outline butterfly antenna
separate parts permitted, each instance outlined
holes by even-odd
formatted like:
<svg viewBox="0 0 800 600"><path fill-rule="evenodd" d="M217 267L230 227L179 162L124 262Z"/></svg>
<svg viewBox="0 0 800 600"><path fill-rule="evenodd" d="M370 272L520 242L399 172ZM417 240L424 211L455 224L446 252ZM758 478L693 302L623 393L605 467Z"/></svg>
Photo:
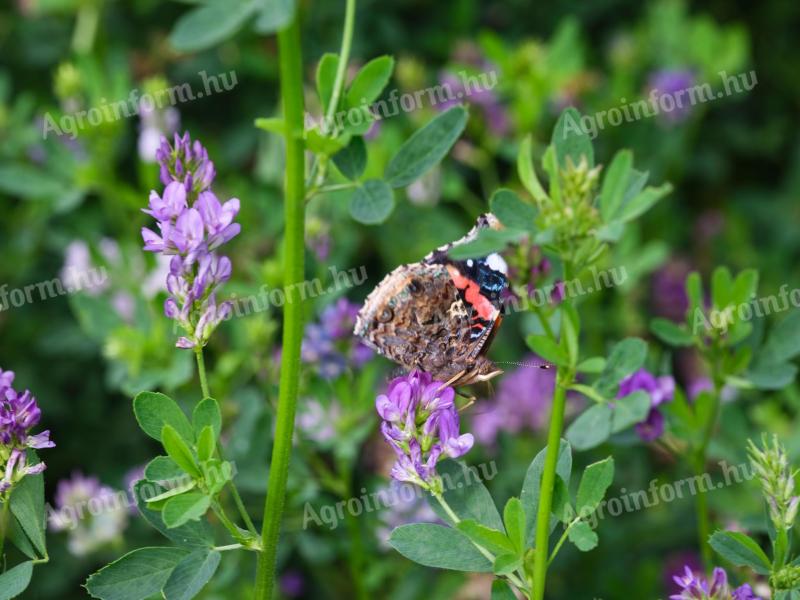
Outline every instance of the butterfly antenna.
<svg viewBox="0 0 800 600"><path fill-rule="evenodd" d="M553 368L555 365L546 361L519 362L513 361L496 361L497 364L509 364L527 368L534 368L545 369L545 370Z"/></svg>

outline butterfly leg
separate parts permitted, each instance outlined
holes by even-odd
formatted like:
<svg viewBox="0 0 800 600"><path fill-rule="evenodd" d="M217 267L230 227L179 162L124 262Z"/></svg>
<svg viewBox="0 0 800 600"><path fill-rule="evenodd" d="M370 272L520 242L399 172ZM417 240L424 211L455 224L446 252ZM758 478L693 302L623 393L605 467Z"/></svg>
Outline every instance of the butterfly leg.
<svg viewBox="0 0 800 600"><path fill-rule="evenodd" d="M462 370L449 379L448 381L442 384L438 391L440 391L452 385L459 380L466 374L467 370Z"/></svg>

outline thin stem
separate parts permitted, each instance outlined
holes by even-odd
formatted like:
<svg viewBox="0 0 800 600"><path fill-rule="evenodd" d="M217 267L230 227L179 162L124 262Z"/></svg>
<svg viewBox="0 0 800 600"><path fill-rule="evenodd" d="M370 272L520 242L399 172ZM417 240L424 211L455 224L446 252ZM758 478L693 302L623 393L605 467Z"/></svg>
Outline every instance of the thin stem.
<svg viewBox="0 0 800 600"><path fill-rule="evenodd" d="M542 600L544 596L548 558L550 523L550 517L555 481L557 463L563 426L566 397L566 389L568 382L563 368L559 367L557 371L544 468L542 476L536 527L533 587L534 600Z"/></svg>
<svg viewBox="0 0 800 600"><path fill-rule="evenodd" d="M202 347L197 347L195 351L197 362L199 376L203 398L209 398L211 397L207 379L207 376L205 364L203 351Z"/></svg>
<svg viewBox="0 0 800 600"><path fill-rule="evenodd" d="M217 546L213 548L215 551L222 552L241 549L251 549L246 547L241 544L229 544L231 545Z"/></svg>
<svg viewBox="0 0 800 600"><path fill-rule="evenodd" d="M228 484L238 511L250 533L257 537L258 533L247 511L238 489L231 479ZM203 397L207 399L211 397L210 389L208 383L203 351L202 347L198 347L195 351L197 361L198 371ZM219 444L217 450L220 460L224 461L223 452Z"/></svg>
<svg viewBox="0 0 800 600"><path fill-rule="evenodd" d="M284 113L286 148L284 271L284 284L288 296L283 315L282 361L280 376L275 435L270 468L262 534L262 550L258 558L254 597L259 600L272 598L275 579L275 569L282 514L284 507L300 374L300 351L303 332L304 299L296 292L304 274L304 227L305 193L304 142L303 137L304 119L302 55L299 15L295 14L292 23L278 34L281 95Z"/></svg>
<svg viewBox="0 0 800 600"><path fill-rule="evenodd" d="M549 566L553 561L568 537L568 534L572 527L582 520L578 517L571 521L565 529L561 537L557 543L549 557L547 564L549 568Z"/></svg>
<svg viewBox="0 0 800 600"><path fill-rule="evenodd" d="M339 55L339 60L330 102L327 108L326 117L326 123L331 123L334 117L344 86L347 66L351 49L354 27L356 0L346 0L345 16L341 47Z"/></svg>
<svg viewBox="0 0 800 600"><path fill-rule="evenodd" d="M10 498L7 498L2 504L2 510L0 510L0 567L2 566L4 546L8 521Z"/></svg>
<svg viewBox="0 0 800 600"><path fill-rule="evenodd" d="M215 502L212 505L212 509L223 525L229 532L234 539L241 543L245 543L245 539L241 532L233 522L229 518L220 504Z"/></svg>
<svg viewBox="0 0 800 600"><path fill-rule="evenodd" d="M461 520L449 505L441 494L433 493L432 494L442 507L445 512L455 525L461 522ZM526 591L527 587L524 582L512 573L510 573L505 575L506 578L522 591ZM494 554L472 541L473 546L491 563L494 564L496 558Z"/></svg>

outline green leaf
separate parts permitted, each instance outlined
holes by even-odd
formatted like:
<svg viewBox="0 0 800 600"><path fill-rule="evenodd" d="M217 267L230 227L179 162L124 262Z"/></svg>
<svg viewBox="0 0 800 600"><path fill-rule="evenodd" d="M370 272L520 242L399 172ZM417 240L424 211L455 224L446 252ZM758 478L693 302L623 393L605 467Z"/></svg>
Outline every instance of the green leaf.
<svg viewBox="0 0 800 600"><path fill-rule="evenodd" d="M529 348L543 359L558 366L568 366L570 362L569 358L561 346L546 335L539 335L533 334L526 337L526 342Z"/></svg>
<svg viewBox="0 0 800 600"><path fill-rule="evenodd" d="M373 179L365 181L357 187L351 199L349 209L351 215L356 221L366 224L379 224L385 221L393 211L395 203L393 192L387 183L381 180Z"/></svg>
<svg viewBox="0 0 800 600"><path fill-rule="evenodd" d="M260 10L259 14L255 21L254 26L255 31L263 35L274 33L284 28L290 24L295 12L295 4L294 0L259 0Z"/></svg>
<svg viewBox="0 0 800 600"><path fill-rule="evenodd" d="M471 519L489 528L499 530L503 530L503 522L491 496L481 480L482 476L490 480L493 475L453 460L445 460L437 465L437 471L442 478L444 490L443 496L445 500L460 519ZM445 513L437 501L431 498L429 503L433 509L444 522L452 524L450 517Z"/></svg>
<svg viewBox="0 0 800 600"><path fill-rule="evenodd" d="M584 471L578 489L576 501L576 510L579 515L584 516L590 515L599 505L613 480L614 472L614 462L612 456L590 465Z"/></svg>
<svg viewBox="0 0 800 600"><path fill-rule="evenodd" d="M192 548L203 547L212 547L214 544L213 531L207 521L191 521L180 527L169 529L164 523L160 512L152 510L146 506L147 499L162 493L163 488L152 482L141 479L133 488L138 510L147 521L163 535L180 545Z"/></svg>
<svg viewBox="0 0 800 600"><path fill-rule="evenodd" d="M46 556L44 490L44 481L42 473L35 475L29 475L23 478L13 489L9 502L10 511L28 538L42 557ZM33 451L28 451L27 458L29 465L37 464L40 462Z"/></svg>
<svg viewBox="0 0 800 600"><path fill-rule="evenodd" d="M221 410L218 402L213 398L205 398L198 403L193 411L192 420L194 434L198 435L206 426L210 426L213 430L215 439L218 439L221 431L222 423Z"/></svg>
<svg viewBox="0 0 800 600"><path fill-rule="evenodd" d="M633 154L628 150L621 150L615 155L605 175L601 190L599 205L602 220L607 223L613 221L622 204L624 196L629 184L633 162Z"/></svg>
<svg viewBox="0 0 800 600"><path fill-rule="evenodd" d="M178 19L169 36L169 41L176 50L184 52L192 52L209 48L233 36L254 13L258 7L257 3L251 0L214 0L186 13Z"/></svg>
<svg viewBox="0 0 800 600"><path fill-rule="evenodd" d="M742 270L735 279L731 288L730 301L732 304L737 306L750 301L752 297L757 291L759 275L758 270L750 268Z"/></svg>
<svg viewBox="0 0 800 600"><path fill-rule="evenodd" d="M583 373L596 374L602 372L606 364L606 358L598 356L586 359L577 365L576 370Z"/></svg>
<svg viewBox="0 0 800 600"><path fill-rule="evenodd" d="M733 284L732 276L730 270L724 266L718 266L712 274L711 287L712 301L714 308L721 310L729 305Z"/></svg>
<svg viewBox="0 0 800 600"><path fill-rule="evenodd" d="M650 329L657 337L670 346L683 347L694 345L694 339L692 334L668 319L659 317L652 320L650 324Z"/></svg>
<svg viewBox="0 0 800 600"><path fill-rule="evenodd" d="M766 342L760 351L758 360L759 364L773 364L782 363L792 359L800 353L800 311L795 310L786 318L772 327Z"/></svg>
<svg viewBox="0 0 800 600"><path fill-rule="evenodd" d="M465 128L468 117L466 109L462 106L454 106L435 117L419 130L414 133L400 148L388 163L385 172L385 178L392 187L396 188L406 186L420 177L444 158Z"/></svg>
<svg viewBox="0 0 800 600"><path fill-rule="evenodd" d="M284 136L286 132L286 125L284 119L280 118L258 118L254 121L256 127L270 133L273 133Z"/></svg>
<svg viewBox="0 0 800 600"><path fill-rule="evenodd" d="M11 518L10 521L8 533L8 539L27 557L35 560L39 557L28 536L26 535L19 522L16 518Z"/></svg>
<svg viewBox="0 0 800 600"><path fill-rule="evenodd" d="M481 554L464 534L455 529L439 525L421 523L400 526L392 531L389 541L390 545L407 558L424 566L461 571L491 573L494 566Z"/></svg>
<svg viewBox="0 0 800 600"><path fill-rule="evenodd" d="M614 346L607 360L606 366L594 386L604 397L615 397L619 382L639 369L643 364L647 354L647 344L639 338L627 338Z"/></svg>
<svg viewBox="0 0 800 600"><path fill-rule="evenodd" d="M545 448L537 454L528 467L521 491L520 497L526 516L526 538L527 546L532 546L535 533L540 493L541 481L547 449ZM560 443L556 469L556 473L565 483L569 483L572 467L572 459L571 448L568 442L562 439ZM557 522L554 518L551 524L551 531Z"/></svg>
<svg viewBox="0 0 800 600"><path fill-rule="evenodd" d="M514 545L508 537L502 532L482 525L471 519L467 519L459 522L455 527L474 542L495 554L508 553L512 553L516 552Z"/></svg>
<svg viewBox="0 0 800 600"><path fill-rule="evenodd" d="M366 146L363 137L359 136L353 137L348 145L333 155L333 161L336 166L343 175L352 181L358 180L364 172L367 162L367 155Z"/></svg>
<svg viewBox="0 0 800 600"><path fill-rule="evenodd" d="M513 572L522 566L522 558L519 554L506 553L504 554L499 554L496 558L493 565L493 572L497 575L505 575Z"/></svg>
<svg viewBox="0 0 800 600"><path fill-rule="evenodd" d="M642 390L638 390L622 398L615 399L612 417L612 433L618 433L646 419L651 407L651 400L648 394Z"/></svg>
<svg viewBox="0 0 800 600"><path fill-rule="evenodd" d="M566 438L575 449L584 450L592 448L606 441L612 432L612 409L605 403L592 406L575 419L566 431Z"/></svg>
<svg viewBox="0 0 800 600"><path fill-rule="evenodd" d="M537 215L537 211L534 207L527 203L522 201L516 193L508 189L501 188L494 193L490 201L491 211L505 227L531 233L535 232L535 220Z"/></svg>
<svg viewBox="0 0 800 600"><path fill-rule="evenodd" d="M585 552L589 551L596 547L599 541L597 535L585 521L580 521L571 527L568 533L568 538L580 551Z"/></svg>
<svg viewBox="0 0 800 600"><path fill-rule="evenodd" d="M174 428L187 443L194 443L193 429L186 416L174 400L164 394L152 392L142 392L135 397L133 404L134 413L141 429L148 435L154 439L162 441L161 435L164 425L167 424Z"/></svg>
<svg viewBox="0 0 800 600"><path fill-rule="evenodd" d="M196 492L192 491L169 499L164 506L162 513L162 518L167 528L176 528L190 521L195 521L201 519L210 507L210 498L201 492Z"/></svg>
<svg viewBox="0 0 800 600"><path fill-rule="evenodd" d="M507 502L503 514L503 520L508 537L514 545L517 553L521 554L525 548L526 521L525 512L521 500L515 497L511 497Z"/></svg>
<svg viewBox="0 0 800 600"><path fill-rule="evenodd" d="M590 168L594 166L594 154L591 140L581 126L581 115L575 108L569 107L562 112L554 128L550 144L554 147L558 165L563 169L567 164L567 157L571 160L572 164L577 166L580 162L581 156L585 156Z"/></svg>
<svg viewBox="0 0 800 600"><path fill-rule="evenodd" d="M30 583L33 570L33 563L30 561L26 561L10 569L4 573L0 574L0 600L10 600L19 596L26 590Z"/></svg>
<svg viewBox="0 0 800 600"><path fill-rule="evenodd" d="M171 425L165 424L162 429L161 437L163 446L170 458L182 469L187 473L196 478L200 477L201 473L197 467L195 460L190 448L184 440Z"/></svg>
<svg viewBox="0 0 800 600"><path fill-rule="evenodd" d="M105 600L144 600L160 593L175 567L190 552L186 549L167 547L147 547L132 551L98 571L89 577L85 586L91 596Z"/></svg>
<svg viewBox="0 0 800 600"><path fill-rule="evenodd" d="M570 494L567 486L563 479L557 476L555 480L554 490L552 502L551 511L558 521L565 523L571 521L575 514L572 508Z"/></svg>
<svg viewBox="0 0 800 600"><path fill-rule="evenodd" d="M791 363L782 363L778 364L759 364L755 366L743 376L757 388L763 390L779 390L791 384L795 379L797 375L797 367Z"/></svg>
<svg viewBox="0 0 800 600"><path fill-rule="evenodd" d="M197 450L198 459L202 462L210 460L214 455L216 448L216 442L214 432L210 425L204 428L198 437Z"/></svg>
<svg viewBox="0 0 800 600"><path fill-rule="evenodd" d="M351 83L346 95L347 106L354 107L364 104L369 105L377 99L388 83L394 68L394 61L393 57L386 55L371 60L359 70Z"/></svg>
<svg viewBox="0 0 800 600"><path fill-rule="evenodd" d="M724 558L736 566L746 566L763 575L769 575L771 571L771 564L765 553L754 540L743 533L731 531L716 531L709 539L710 546Z"/></svg>
<svg viewBox="0 0 800 600"><path fill-rule="evenodd" d="M465 260L469 258L479 258L484 257L494 252L499 252L505 249L508 244L519 239L526 234L519 231L510 229L496 230L487 228L479 231L477 237L472 241L456 245L449 250L448 255L455 260Z"/></svg>
<svg viewBox="0 0 800 600"><path fill-rule="evenodd" d="M668 182L658 187L647 187L623 206L620 213L617 218L621 222L625 223L634 219L648 211L657 201L672 191L672 186Z"/></svg>
<svg viewBox="0 0 800 600"><path fill-rule="evenodd" d="M334 85L339 62L339 58L337 54L329 53L325 53L321 58L318 64L316 74L316 82L317 90L324 113L327 113L332 98Z"/></svg>
<svg viewBox="0 0 800 600"><path fill-rule="evenodd" d="M184 472L182 481L175 482L174 487L168 487L161 493L155 496L148 497L147 506L154 510L162 510L166 501L174 497L185 493L197 487L197 482L190 479Z"/></svg>
<svg viewBox="0 0 800 600"><path fill-rule="evenodd" d="M491 600L516 600L517 597L507 583L503 580L499 579L495 579L492 583L491 592Z"/></svg>
<svg viewBox="0 0 800 600"><path fill-rule="evenodd" d="M517 168L520 179L525 187L537 202L543 202L547 201L548 197L537 177L532 159L532 139L529 134L521 143L519 153L517 159Z"/></svg>
<svg viewBox="0 0 800 600"><path fill-rule="evenodd" d="M325 156L329 156L339 152L344 146L346 142L343 138L337 137L330 137L315 129L309 129L305 131L306 147L308 150L316 154L320 154Z"/></svg>
<svg viewBox="0 0 800 600"><path fill-rule="evenodd" d="M159 481L167 481L172 482L178 479L185 478L186 474L172 459L167 456L157 456L146 465L144 473L147 480L158 482Z"/></svg>
<svg viewBox="0 0 800 600"><path fill-rule="evenodd" d="M175 568L163 588L163 593L165 600L190 600L196 596L214 575L220 563L221 555L218 551L207 550L197 550L184 557Z"/></svg>

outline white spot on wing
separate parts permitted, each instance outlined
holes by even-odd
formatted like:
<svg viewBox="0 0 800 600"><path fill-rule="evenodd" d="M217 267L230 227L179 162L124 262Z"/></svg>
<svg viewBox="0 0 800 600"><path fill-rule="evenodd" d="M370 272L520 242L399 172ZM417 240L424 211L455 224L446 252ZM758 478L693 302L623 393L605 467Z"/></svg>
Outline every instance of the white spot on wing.
<svg viewBox="0 0 800 600"><path fill-rule="evenodd" d="M474 263L475 262L471 259L468 259L466 262L466 263L468 267L472 267Z"/></svg>
<svg viewBox="0 0 800 600"><path fill-rule="evenodd" d="M486 261L489 267L495 271L498 271L502 273L507 275L508 271L507 265L503 258L497 253L493 253L487 256Z"/></svg>

